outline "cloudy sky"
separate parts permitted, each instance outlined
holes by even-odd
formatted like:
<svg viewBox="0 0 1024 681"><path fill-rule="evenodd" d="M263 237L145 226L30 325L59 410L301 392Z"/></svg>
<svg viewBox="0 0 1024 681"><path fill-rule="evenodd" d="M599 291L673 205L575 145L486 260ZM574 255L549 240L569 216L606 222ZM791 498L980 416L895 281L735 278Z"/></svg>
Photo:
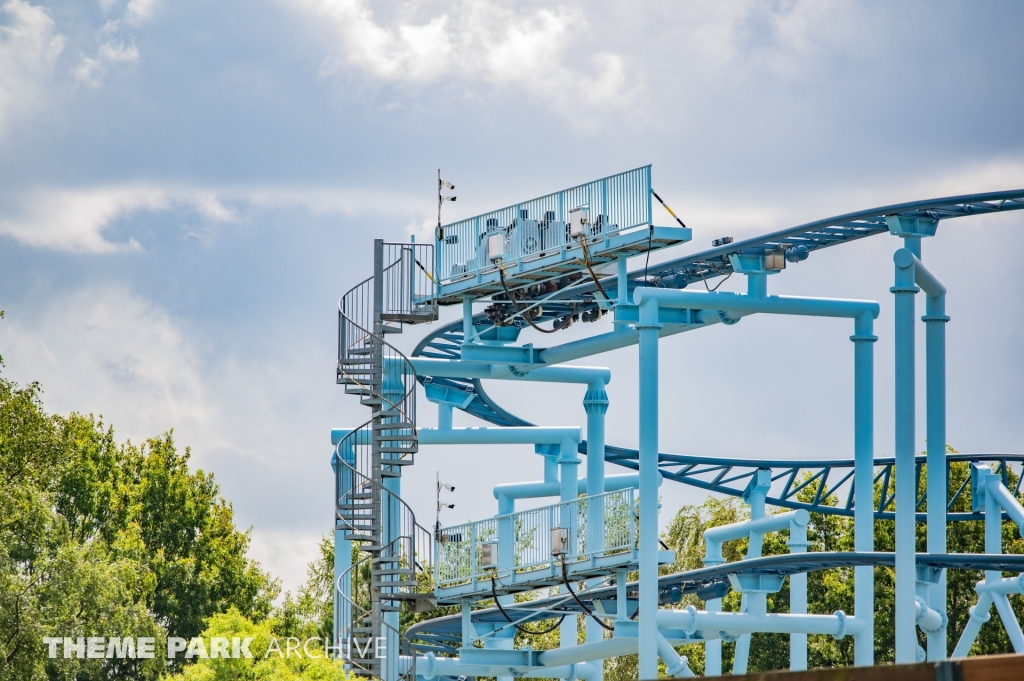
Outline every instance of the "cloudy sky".
<svg viewBox="0 0 1024 681"><path fill-rule="evenodd" d="M723 235L746 236L852 210L936 196L1024 187L1024 10L1019 2L668 1L651 3L313 0L77 0L4 0L0 6L0 309L0 348L8 378L42 381L50 410L101 413L123 438L137 440L174 428L178 442L192 446L195 466L214 471L242 524L254 528L253 554L294 588L319 536L331 528L330 428L364 421L360 407L334 384L335 309L338 296L369 273L370 240L429 236L437 167L459 186L452 220L651 162L655 187L695 230L690 252ZM851 455L851 348L844 322L748 318L740 324L677 337L663 343L663 450L746 457L845 457ZM943 223L939 237L925 244L925 259L949 286L950 443L965 451L1024 451L1021 273L1018 254L1024 245L1024 213ZM899 243L882 236L817 255L773 280L775 292L879 299L877 356L877 452L891 453L891 254ZM432 523L434 471L457 486L450 523L494 513L490 484L538 477L540 466L527 448L480 451L425 448L403 484L424 525ZM525 417L550 425L582 425L581 388L529 390L501 384L492 391ZM609 440L627 445L636 442L635 348L585 361L612 367ZM665 486L666 511L698 497ZM574 327L572 336L607 330L604 323Z"/></svg>

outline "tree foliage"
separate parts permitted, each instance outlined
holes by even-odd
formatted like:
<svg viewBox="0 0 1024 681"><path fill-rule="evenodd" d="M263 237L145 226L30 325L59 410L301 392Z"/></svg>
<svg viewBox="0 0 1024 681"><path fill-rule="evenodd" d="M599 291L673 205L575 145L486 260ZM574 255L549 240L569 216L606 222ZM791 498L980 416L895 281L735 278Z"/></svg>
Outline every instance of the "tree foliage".
<svg viewBox="0 0 1024 681"><path fill-rule="evenodd" d="M221 498L212 474L188 470L190 450L178 451L170 432L139 445L116 442L113 429L91 415L49 415L43 407L37 383L22 387L0 377L0 680L69 679L155 679L164 669L164 660L48 659L43 636L156 636L158 651L167 635L190 637L202 632L206 618L234 607L240 614L258 621L270 615L278 584L245 555L250 535L235 528L232 507Z"/></svg>

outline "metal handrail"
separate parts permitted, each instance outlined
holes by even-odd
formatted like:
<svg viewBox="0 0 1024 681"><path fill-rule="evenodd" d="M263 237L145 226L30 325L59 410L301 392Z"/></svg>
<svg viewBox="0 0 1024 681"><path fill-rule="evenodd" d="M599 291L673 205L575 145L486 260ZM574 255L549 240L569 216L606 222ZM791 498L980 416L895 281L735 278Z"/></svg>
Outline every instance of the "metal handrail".
<svg viewBox="0 0 1024 681"><path fill-rule="evenodd" d="M439 529L435 534L434 582L437 588L445 588L493 575L499 578L544 568L557 562L551 551L551 532L553 528L566 528L570 540L563 558L568 562L588 560L594 557L629 552L637 547L635 489L628 488L572 500ZM513 547L513 555L496 568L483 568L481 561L483 544L493 541ZM591 512L601 519L595 537L589 530Z"/></svg>
<svg viewBox="0 0 1024 681"><path fill-rule="evenodd" d="M358 574L356 569L365 562L372 559L372 555L367 555L352 565L334 580L335 590L349 605L354 613L358 610L358 617L352 617L351 622L373 616L370 609L365 608L354 599L347 596L341 588L341 582L350 573ZM400 674L392 674L388 672L400 670L399 661L400 655L388 655L386 663L390 666L395 664L395 669L385 671L380 678L387 678L396 676L407 681L416 681L416 661L415 656L411 656L409 669ZM356 668L369 675L375 675L373 669L362 664L350 655L342 658L344 663ZM400 632L381 618L377 622L398 641L407 640L402 637ZM339 632L339 641L335 641L335 645L341 645L341 641L346 639L350 641L356 637Z"/></svg>

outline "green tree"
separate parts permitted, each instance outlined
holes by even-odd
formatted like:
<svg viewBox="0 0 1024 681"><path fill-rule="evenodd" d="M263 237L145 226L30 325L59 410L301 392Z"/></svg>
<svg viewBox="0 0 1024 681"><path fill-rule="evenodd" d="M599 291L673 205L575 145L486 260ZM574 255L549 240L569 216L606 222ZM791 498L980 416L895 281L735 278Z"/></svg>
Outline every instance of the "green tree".
<svg viewBox="0 0 1024 681"><path fill-rule="evenodd" d="M189 450L178 452L170 432L139 446L115 441L113 429L93 417L75 414L65 417L46 413L37 383L23 387L0 377L0 681L51 678L116 678L153 679L162 671L163 661L48 660L43 636L196 636L208 617L234 607L243 615L257 621L269 616L278 584L246 555L250 535L235 528L232 507L221 497L212 474L188 470Z"/></svg>
<svg viewBox="0 0 1024 681"><path fill-rule="evenodd" d="M308 639L294 636L292 641L301 641L289 651L289 641L281 635L274 619L268 619L256 624L232 608L227 612L214 615L207 620L207 625L201 634L205 641L214 637L241 638L251 637L252 641L249 647L252 657L222 658L197 658L194 664L186 666L181 673L169 677L166 681L347 681L355 677L344 670L343 661L330 659L324 655L323 645L304 645Z"/></svg>

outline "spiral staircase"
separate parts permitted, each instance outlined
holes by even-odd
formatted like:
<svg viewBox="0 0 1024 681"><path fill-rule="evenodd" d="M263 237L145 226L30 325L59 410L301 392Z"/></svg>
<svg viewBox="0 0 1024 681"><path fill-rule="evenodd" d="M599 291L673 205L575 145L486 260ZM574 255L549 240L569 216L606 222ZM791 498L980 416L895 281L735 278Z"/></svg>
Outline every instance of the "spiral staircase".
<svg viewBox="0 0 1024 681"><path fill-rule="evenodd" d="M347 591L339 588L344 608L340 639L347 643L342 652L355 674L391 681L416 672L399 669L399 613L403 605L417 611L432 607L432 592L425 566L431 565L432 534L416 522L416 517L395 489L405 466L413 465L418 446L415 399L417 376L408 358L386 340L388 335L401 333L404 325L434 321L438 316L434 286L432 245L387 243L374 240L374 275L349 290L340 301L337 382L371 410L371 419L339 441L336 458L336 520L344 540L357 542L362 555L339 581L351 585ZM384 640L384 656L376 642Z"/></svg>

